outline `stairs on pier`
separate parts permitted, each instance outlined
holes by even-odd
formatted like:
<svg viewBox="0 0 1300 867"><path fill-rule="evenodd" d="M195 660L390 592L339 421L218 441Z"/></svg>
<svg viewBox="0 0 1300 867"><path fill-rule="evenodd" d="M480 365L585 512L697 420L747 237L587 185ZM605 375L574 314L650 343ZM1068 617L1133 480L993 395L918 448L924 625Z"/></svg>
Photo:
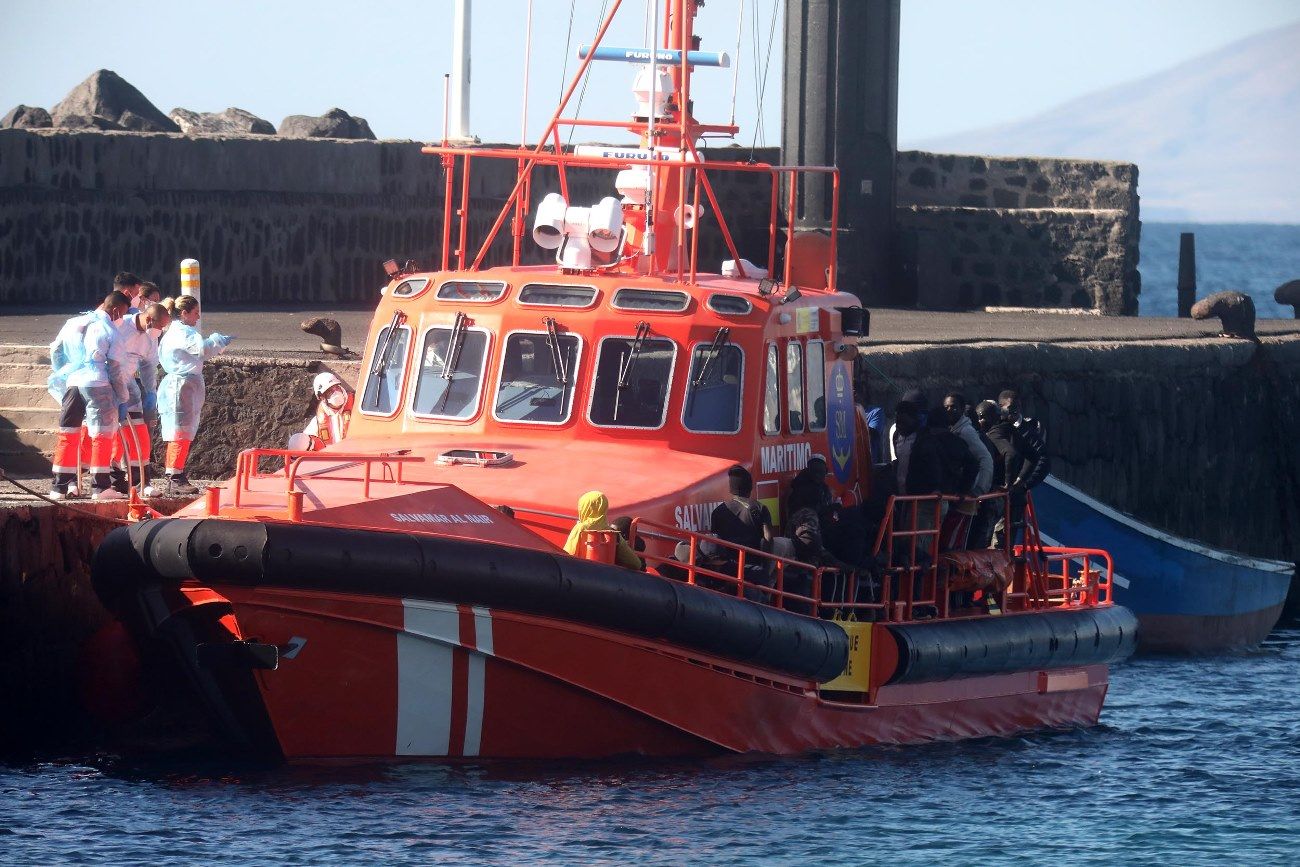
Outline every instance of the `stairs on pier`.
<svg viewBox="0 0 1300 867"><path fill-rule="evenodd" d="M59 408L46 391L46 381L50 372L48 347L10 344L0 345L0 468L17 475L33 475L49 473L50 460L58 425Z"/></svg>

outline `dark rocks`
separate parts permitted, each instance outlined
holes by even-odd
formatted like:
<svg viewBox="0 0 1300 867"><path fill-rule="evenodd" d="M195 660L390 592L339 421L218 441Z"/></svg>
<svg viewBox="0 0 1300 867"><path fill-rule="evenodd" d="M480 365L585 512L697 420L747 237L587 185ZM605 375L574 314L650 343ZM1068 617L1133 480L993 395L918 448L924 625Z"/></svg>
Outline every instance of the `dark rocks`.
<svg viewBox="0 0 1300 867"><path fill-rule="evenodd" d="M180 132L179 127L151 103L140 91L110 70L98 70L75 88L51 110L53 125L63 127L88 127L102 129L125 129L144 132Z"/></svg>
<svg viewBox="0 0 1300 867"><path fill-rule="evenodd" d="M1255 326L1256 314L1253 300L1247 295L1238 291L1220 291L1212 294L1193 305L1191 311L1192 319L1202 320L1214 317L1220 318L1223 329L1220 336L1256 340Z"/></svg>
<svg viewBox="0 0 1300 867"><path fill-rule="evenodd" d="M89 129L122 131L124 129L120 124L102 117L82 114L69 114L58 117L56 125L61 128L74 129Z"/></svg>
<svg viewBox="0 0 1300 867"><path fill-rule="evenodd" d="M320 117L297 115L288 116L282 122L278 131L279 136L294 138L330 138L375 140L375 136L365 119L353 116L338 108L333 108Z"/></svg>
<svg viewBox="0 0 1300 867"><path fill-rule="evenodd" d="M1295 312L1295 318L1300 319L1300 280L1293 280L1279 286L1274 293L1274 299L1278 304L1285 305L1292 305Z"/></svg>
<svg viewBox="0 0 1300 867"><path fill-rule="evenodd" d="M48 128L54 126L50 114L43 108L19 105L6 114L0 121L0 128L6 129L13 128Z"/></svg>
<svg viewBox="0 0 1300 867"><path fill-rule="evenodd" d="M231 107L221 112L215 113L196 112L183 108L174 108L168 116L186 135L276 135L275 127L268 121L240 108Z"/></svg>

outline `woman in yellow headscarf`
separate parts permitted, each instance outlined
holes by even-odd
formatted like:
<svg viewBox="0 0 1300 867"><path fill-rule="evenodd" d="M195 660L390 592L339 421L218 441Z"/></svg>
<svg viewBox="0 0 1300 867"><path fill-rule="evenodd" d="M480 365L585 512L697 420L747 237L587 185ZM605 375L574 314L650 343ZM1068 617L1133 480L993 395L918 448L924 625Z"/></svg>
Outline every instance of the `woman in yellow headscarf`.
<svg viewBox="0 0 1300 867"><path fill-rule="evenodd" d="M607 516L608 498L600 491L590 491L580 497L578 505L578 520L569 535L564 546L565 552L575 556L580 556L580 546L582 542L582 534L587 531L614 530L617 545L615 560L617 564L630 569L641 570L645 568L642 560L632 549L624 538L609 524Z"/></svg>

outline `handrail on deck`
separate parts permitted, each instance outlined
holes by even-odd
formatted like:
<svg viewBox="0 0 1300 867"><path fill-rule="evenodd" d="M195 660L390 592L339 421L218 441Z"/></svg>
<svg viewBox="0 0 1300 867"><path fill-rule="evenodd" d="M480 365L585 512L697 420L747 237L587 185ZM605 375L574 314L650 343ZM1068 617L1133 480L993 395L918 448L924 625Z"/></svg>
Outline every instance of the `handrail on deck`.
<svg viewBox="0 0 1300 867"><path fill-rule="evenodd" d="M266 478L279 474L286 478L285 494L292 493L300 476L300 469L304 463L327 463L334 465L325 469L345 469L361 465L363 469L362 477L363 497L369 499L373 480L372 467L376 464L383 466L383 475L378 481L382 483L405 484L427 484L403 479L404 464L425 462L425 457L396 453L321 452L268 448L250 448L238 453L234 490L234 507L241 506L241 493L250 490L251 481L256 478ZM281 470L263 473L258 470L262 458L281 458L285 462Z"/></svg>

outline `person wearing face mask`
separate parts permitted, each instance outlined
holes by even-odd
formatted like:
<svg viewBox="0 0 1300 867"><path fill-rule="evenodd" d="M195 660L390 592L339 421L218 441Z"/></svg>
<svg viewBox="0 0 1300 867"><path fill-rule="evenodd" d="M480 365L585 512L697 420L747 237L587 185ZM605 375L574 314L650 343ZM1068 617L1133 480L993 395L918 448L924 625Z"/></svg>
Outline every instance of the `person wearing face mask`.
<svg viewBox="0 0 1300 867"><path fill-rule="evenodd" d="M170 322L170 315L166 307L159 303L146 304L142 310L125 317L117 323L118 333L113 349L119 383L129 396L119 409L119 421L126 426L125 436L115 437L110 475L113 489L124 494L128 491L127 473L129 468L131 486L142 486L143 466L151 451L146 412L156 410L157 401L156 390L158 359L158 342L162 331Z"/></svg>
<svg viewBox="0 0 1300 867"><path fill-rule="evenodd" d="M303 432L291 436L287 447L299 451L317 451L342 440L346 435L355 396L353 391L333 373L324 372L317 375L313 382L313 393L319 399L316 413Z"/></svg>
<svg viewBox="0 0 1300 867"><path fill-rule="evenodd" d="M942 411L952 433L959 438L978 467L970 488L961 492L966 496L976 498L989 492L993 475L993 459L967 415L969 406L963 394L952 391L943 400ZM941 550L965 550L969 545L972 525L978 510L977 501L964 499L954 504L946 516L941 534Z"/></svg>
<svg viewBox="0 0 1300 867"><path fill-rule="evenodd" d="M1018 432L1029 432L1037 438L1045 448L1047 442L1047 429L1041 420L1024 414L1022 402L1016 389L1006 389L999 394L998 403L1003 419L1009 421Z"/></svg>
<svg viewBox="0 0 1300 867"><path fill-rule="evenodd" d="M159 362L165 373L158 390L158 404L161 416L161 433L166 444L166 485L159 493L168 496L193 496L199 489L190 483L185 473L185 466L191 444L197 432L205 396L205 388L202 371L204 359L223 353L233 338L216 332L205 339L197 327L200 314L198 301L191 296L181 296L173 301L172 321L159 342Z"/></svg>
<svg viewBox="0 0 1300 867"><path fill-rule="evenodd" d="M118 335L116 324L125 315L129 305L129 297L115 289L108 294L86 323L76 368L67 376L67 387L77 389L85 406L85 427L91 441L89 460L92 477L93 498L99 500L120 499L123 495L112 489L109 471L114 439L119 427L119 406L128 398L118 368L114 345ZM76 451L61 433L53 464L63 470L76 459Z"/></svg>

